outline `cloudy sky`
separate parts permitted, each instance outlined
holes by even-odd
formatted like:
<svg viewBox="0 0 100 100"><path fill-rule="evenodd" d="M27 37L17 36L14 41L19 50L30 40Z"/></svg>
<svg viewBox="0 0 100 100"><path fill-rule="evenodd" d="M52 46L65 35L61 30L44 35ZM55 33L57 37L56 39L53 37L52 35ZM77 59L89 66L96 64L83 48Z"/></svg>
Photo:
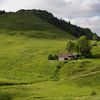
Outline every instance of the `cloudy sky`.
<svg viewBox="0 0 100 100"><path fill-rule="evenodd" d="M48 10L48 11L53 13L53 14L59 18L62 18L68 21L69 21L70 19L71 23L78 25L82 27L87 27L91 28L93 32L96 32L99 36L100 34L100 0L0 0L0 9L3 10L3 9L7 11L15 11L21 9L39 9Z"/></svg>

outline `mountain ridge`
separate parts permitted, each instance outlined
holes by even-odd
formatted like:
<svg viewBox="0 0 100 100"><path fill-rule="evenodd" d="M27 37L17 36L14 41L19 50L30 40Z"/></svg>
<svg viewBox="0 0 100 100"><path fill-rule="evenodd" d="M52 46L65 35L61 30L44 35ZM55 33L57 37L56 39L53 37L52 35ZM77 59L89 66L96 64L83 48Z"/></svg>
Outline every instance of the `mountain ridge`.
<svg viewBox="0 0 100 100"><path fill-rule="evenodd" d="M67 37L67 35L69 35L73 37L79 38L80 36L84 36L83 35L88 37L88 39L93 39L93 37L94 33L88 28L82 28L78 26L71 24L71 23L61 19L59 19L52 14L53 13L48 12L45 10L35 10L37 9L30 10L26 10L23 9L19 10L15 12L10 12L0 11L0 29L16 30L19 31L33 31L31 30L40 31L49 31L47 32L52 33L53 37L57 37L58 34L54 35L54 33L61 33L60 34L60 36L58 36L59 37L61 37L61 34L62 36L63 34L62 38L63 37ZM44 34L47 35L49 34Z"/></svg>

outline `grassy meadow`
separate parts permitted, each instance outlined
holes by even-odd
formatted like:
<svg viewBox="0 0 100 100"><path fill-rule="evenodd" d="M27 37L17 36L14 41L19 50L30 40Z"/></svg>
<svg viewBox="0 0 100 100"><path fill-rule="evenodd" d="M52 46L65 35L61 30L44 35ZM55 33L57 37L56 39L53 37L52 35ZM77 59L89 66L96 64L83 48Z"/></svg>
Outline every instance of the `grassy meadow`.
<svg viewBox="0 0 100 100"><path fill-rule="evenodd" d="M65 51L67 40L65 39L49 39L35 38L22 35L18 34L14 35L10 34L0 34L0 100L100 100L100 42L98 42L98 46L93 47L92 54L93 52L93 57L90 59L85 59L70 61L66 61L62 62L58 61L48 61L47 57L48 57L49 54L57 54L62 52L66 52L66 49ZM59 70L57 67L60 63L61 67Z"/></svg>

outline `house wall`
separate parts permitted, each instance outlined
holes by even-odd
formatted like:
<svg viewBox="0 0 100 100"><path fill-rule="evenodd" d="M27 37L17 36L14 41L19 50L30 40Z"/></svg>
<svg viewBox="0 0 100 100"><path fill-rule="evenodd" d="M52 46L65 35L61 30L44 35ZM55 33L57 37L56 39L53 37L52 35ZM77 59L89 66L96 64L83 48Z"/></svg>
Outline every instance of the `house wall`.
<svg viewBox="0 0 100 100"><path fill-rule="evenodd" d="M64 59L65 58L60 58L59 56L58 60L63 61Z"/></svg>

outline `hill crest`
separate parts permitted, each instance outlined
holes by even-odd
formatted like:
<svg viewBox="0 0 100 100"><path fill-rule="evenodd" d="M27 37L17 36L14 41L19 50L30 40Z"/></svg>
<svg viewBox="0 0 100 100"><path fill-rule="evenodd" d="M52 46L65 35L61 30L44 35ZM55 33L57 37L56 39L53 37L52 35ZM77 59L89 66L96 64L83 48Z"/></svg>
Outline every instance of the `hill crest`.
<svg viewBox="0 0 100 100"><path fill-rule="evenodd" d="M74 37L79 38L77 37L83 36L83 35L88 37L88 39L93 39L93 35L94 33L88 28L82 28L75 25L73 25L69 22L64 21L66 20L59 19L53 15L54 14L48 12L44 10L37 10L35 9L31 10L27 10L21 9L21 10L14 12L9 12L1 11L0 14L0 30L4 29L5 31L5 29L15 31L39 31L40 35L41 34L40 30L41 31L45 33L47 32L47 34L43 34L46 35L48 35L49 32L53 37ZM57 35L58 32L58 36Z"/></svg>

